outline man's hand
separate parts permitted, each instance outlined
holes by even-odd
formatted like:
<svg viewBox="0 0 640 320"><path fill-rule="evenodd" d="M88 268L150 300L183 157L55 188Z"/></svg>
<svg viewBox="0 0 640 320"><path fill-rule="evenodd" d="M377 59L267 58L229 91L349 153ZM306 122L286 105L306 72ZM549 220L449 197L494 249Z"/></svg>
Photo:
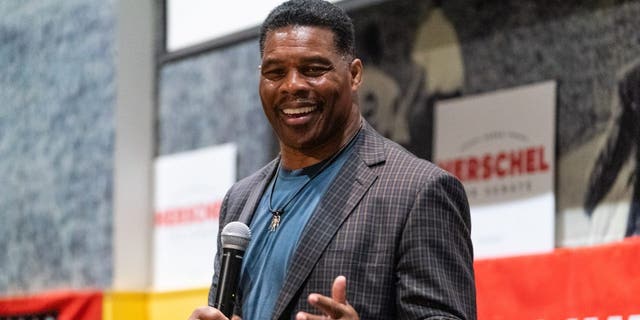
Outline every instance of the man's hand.
<svg viewBox="0 0 640 320"><path fill-rule="evenodd" d="M346 278L343 276L338 276L333 283L331 293L331 297L327 297L319 294L313 293L309 295L308 299L309 303L320 310L325 315L319 316L310 314L303 312L299 312L296 316L296 320L312 320L329 319L352 319L356 320L360 318L353 307L346 302Z"/></svg>
<svg viewBox="0 0 640 320"><path fill-rule="evenodd" d="M222 314L219 310L209 306L203 306L205 307L200 307L194 310L188 320L228 320L228 318Z"/></svg>

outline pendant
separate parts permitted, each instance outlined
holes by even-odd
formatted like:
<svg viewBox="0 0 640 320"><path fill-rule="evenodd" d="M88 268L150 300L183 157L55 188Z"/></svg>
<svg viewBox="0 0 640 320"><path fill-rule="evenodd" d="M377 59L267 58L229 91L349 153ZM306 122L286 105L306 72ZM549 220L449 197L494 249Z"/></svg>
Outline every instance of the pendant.
<svg viewBox="0 0 640 320"><path fill-rule="evenodd" d="M272 212L272 217L271 222L269 227L269 231L274 232L278 227L280 223L280 217L282 213L281 211L274 211L276 212Z"/></svg>

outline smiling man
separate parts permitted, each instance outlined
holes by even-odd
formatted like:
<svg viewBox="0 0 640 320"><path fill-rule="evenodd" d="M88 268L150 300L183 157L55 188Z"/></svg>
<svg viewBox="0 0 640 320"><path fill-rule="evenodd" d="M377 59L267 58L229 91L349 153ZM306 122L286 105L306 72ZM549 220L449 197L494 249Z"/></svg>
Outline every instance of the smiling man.
<svg viewBox="0 0 640 320"><path fill-rule="evenodd" d="M346 13L333 4L319 0L291 0L275 8L263 23L260 37L261 63L259 91L264 112L279 139L280 155L258 172L238 182L229 190L221 208L220 225L239 220L251 226L252 238L244 257L234 319L476 319L475 292L469 210L465 193L459 181L427 161L417 158L377 133L361 118L357 93L362 81L363 64L355 55L353 25ZM213 307L201 307L194 311L190 319L227 319ZM209 300L212 305L220 270L218 254Z"/></svg>

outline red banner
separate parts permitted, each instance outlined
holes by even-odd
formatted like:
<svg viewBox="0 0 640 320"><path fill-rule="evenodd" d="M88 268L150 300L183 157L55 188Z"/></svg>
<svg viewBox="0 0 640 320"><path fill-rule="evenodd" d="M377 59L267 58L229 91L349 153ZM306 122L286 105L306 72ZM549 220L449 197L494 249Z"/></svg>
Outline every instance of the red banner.
<svg viewBox="0 0 640 320"><path fill-rule="evenodd" d="M12 319L73 320L98 320L102 318L102 311L103 293L94 291L87 292L73 291L62 291L35 295L36 296L9 298L4 298L0 299L0 319Z"/></svg>
<svg viewBox="0 0 640 320"><path fill-rule="evenodd" d="M498 259L479 260L475 262L478 309L478 320L516 319L528 320L640 320L640 238L630 238L622 242L603 246L573 249L559 249L550 254L526 256Z"/></svg>
<svg viewBox="0 0 640 320"><path fill-rule="evenodd" d="M478 309L478 320L640 320L640 237L613 244L595 247L572 249L559 249L549 254L479 260L475 262ZM29 297L11 298L0 299L0 320L22 317L24 319L87 320L102 319L103 294L98 292L67 291L42 294Z"/></svg>

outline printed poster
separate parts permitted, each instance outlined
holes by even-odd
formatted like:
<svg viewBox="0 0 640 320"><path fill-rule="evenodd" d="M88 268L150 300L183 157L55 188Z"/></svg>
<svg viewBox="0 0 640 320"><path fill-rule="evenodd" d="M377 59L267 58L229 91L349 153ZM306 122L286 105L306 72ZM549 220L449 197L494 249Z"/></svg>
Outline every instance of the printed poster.
<svg viewBox="0 0 640 320"><path fill-rule="evenodd" d="M221 203L227 191L236 180L236 160L237 148L235 144L226 144L218 146L158 157L155 164L155 199L153 265L153 285L155 290L166 290L209 286L213 273L214 258L216 251L219 212Z"/></svg>
<svg viewBox="0 0 640 320"><path fill-rule="evenodd" d="M492 257L547 252L554 249L554 220L555 206L554 183L555 162L556 82L550 81L511 89L439 102L435 108L434 160L439 166L457 176L463 183L470 203L472 224L472 238L476 258Z"/></svg>

